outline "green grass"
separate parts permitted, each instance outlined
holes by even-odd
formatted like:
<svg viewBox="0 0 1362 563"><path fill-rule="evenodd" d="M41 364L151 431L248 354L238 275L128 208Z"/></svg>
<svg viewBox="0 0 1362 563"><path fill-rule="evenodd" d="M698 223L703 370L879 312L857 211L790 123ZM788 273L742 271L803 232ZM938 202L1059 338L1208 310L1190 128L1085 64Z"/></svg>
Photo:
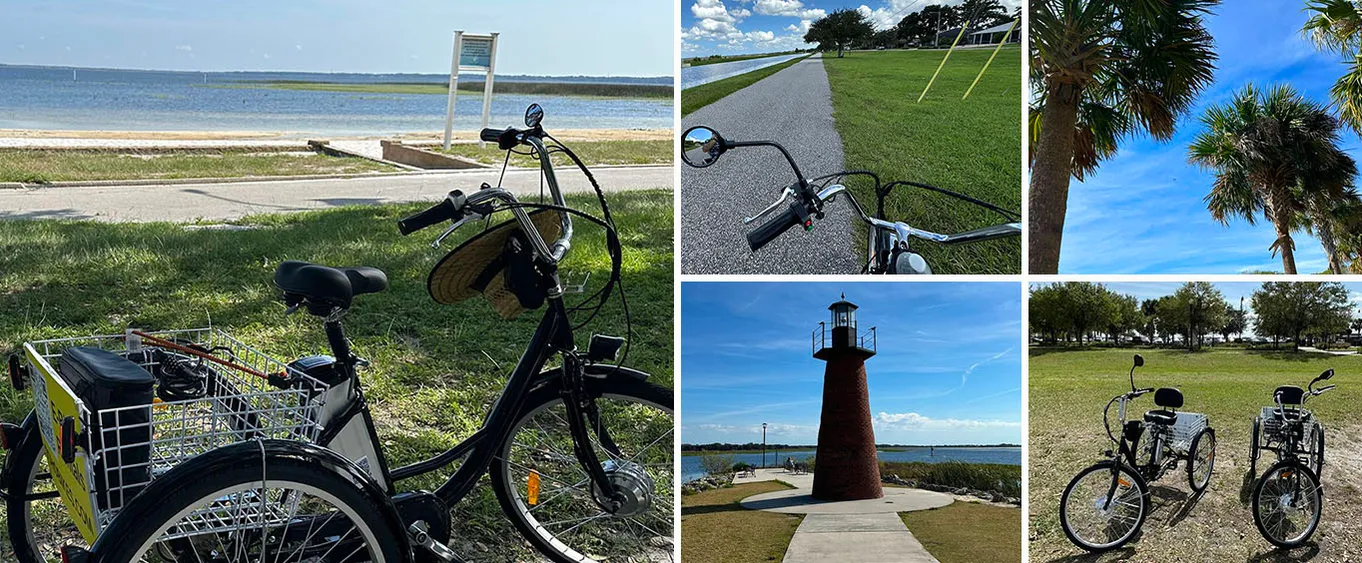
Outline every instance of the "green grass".
<svg viewBox="0 0 1362 563"><path fill-rule="evenodd" d="M0 149L0 182L44 183L63 181L212 178L226 178L320 174L342 174L399 171L394 167L361 158L332 157L314 153L285 153L244 150L163 152L142 154L118 151Z"/></svg>
<svg viewBox="0 0 1362 563"><path fill-rule="evenodd" d="M494 83L494 92L503 94L554 95L582 97L671 98L674 91L672 85L643 84L558 83L554 82L515 82L504 81ZM268 89L383 94L429 94L448 95L448 83L408 82L384 83L339 83L283 80L279 81L247 82L206 85L211 88L252 89ZM480 81L459 80L458 92L479 93L484 91L485 83Z"/></svg>
<svg viewBox="0 0 1362 563"><path fill-rule="evenodd" d="M602 165L627 165L670 164L674 163L674 140L619 140L569 143L569 147L589 166ZM456 144L447 151L439 148L433 150L470 158L484 164L501 165L508 154L493 144L481 149L475 144ZM510 162L512 166L527 167L539 167L538 161L532 155L512 153ZM553 155L553 163L558 167L570 167L574 166L566 155L559 153Z"/></svg>
<svg viewBox="0 0 1362 563"><path fill-rule="evenodd" d="M1020 562L1022 558L1019 534L1021 530L1021 509L966 502L956 502L946 506L925 510L900 513L900 517L913 535L940 563L971 563L985 561L995 563Z"/></svg>
<svg viewBox="0 0 1362 563"><path fill-rule="evenodd" d="M357 297L344 325L357 353L373 362L361 375L389 462L395 467L440 453L475 431L527 343L540 315L530 311L506 322L481 298L450 306L437 306L426 293L427 272L458 240L447 241L442 251L429 248L434 232L400 237L395 221L430 205L424 204L360 206L321 211L250 217L236 222L255 229L242 231L190 230L168 223L129 224L53 221L0 221L0 353L9 353L24 341L80 335L120 333L126 327L161 329L198 327L210 323L279 358L294 358L327 350L320 320L305 314L286 316L271 282L275 265L294 258L327 264L376 266L387 273L391 285L385 292ZM669 387L673 379L673 208L671 191L642 191L609 195L624 247L624 275L635 337L626 363L652 374L652 382ZM502 515L489 487L479 487L457 508L455 526L465 543L480 542L494 552L462 554L481 560L524 560L529 552ZM562 267L569 272L592 271L592 289L609 275L604 236L598 228L579 221L571 255ZM590 326L578 332L582 346L589 332L624 335L622 310L615 299ZM32 399L5 386L0 391L0 420L18 422L32 407ZM569 205L589 211L597 208L594 197L568 196ZM400 488L432 487L434 477L402 482ZM454 238L465 239L478 229L468 229Z"/></svg>
<svg viewBox="0 0 1362 563"><path fill-rule="evenodd" d="M1273 551L1255 528L1248 498L1248 458L1251 420L1271 401L1272 390L1279 385L1304 385L1326 368L1335 368L1337 388L1309 404L1326 428L1327 442L1324 488L1327 492L1322 520L1316 537L1319 561L1349 561L1356 552L1345 538L1358 536L1358 522L1362 521L1362 490L1354 478L1362 468L1362 412L1356 408L1362 398L1362 384L1355 376L1362 371L1362 358L1301 353L1218 350L1199 352L1143 349L1146 365L1136 371L1136 384L1141 387L1179 387L1185 396L1184 411L1206 413L1218 439L1213 478L1203 498L1191 497L1184 466L1151 484L1152 510L1136 542L1096 560L1198 561L1297 560ZM1111 446L1102 428L1102 408L1111 397L1129 390L1128 372L1134 351L1115 349L1064 350L1033 347L1029 361L1030 385L1030 552L1032 561L1048 561L1083 553L1066 539L1058 523L1058 505L1063 489L1076 473L1101 458L1101 452ZM1133 402L1129 419L1155 408L1150 395ZM1261 473L1272 460L1266 452L1257 469Z"/></svg>
<svg viewBox="0 0 1362 563"><path fill-rule="evenodd" d="M933 463L919 462L885 462L880 462L881 475L896 475L904 479L956 488L965 487L978 490L994 491L1013 497L1021 497L1021 466L1017 465L952 462Z"/></svg>
<svg viewBox="0 0 1362 563"><path fill-rule="evenodd" d="M784 52L722 56L696 57L682 60L682 62L693 66L700 66L730 62L763 58L793 54L797 54L797 51L788 51Z"/></svg>
<svg viewBox="0 0 1362 563"><path fill-rule="evenodd" d="M807 57L798 57L788 61L735 76L682 90L681 95L681 110L683 117L722 98L801 61Z"/></svg>
<svg viewBox="0 0 1362 563"><path fill-rule="evenodd" d="M744 498L762 493L790 489L790 485L777 481L763 481L710 490L682 497L681 520L681 560L687 563L764 563L781 561L792 537L802 520L802 516L743 509L739 503Z"/></svg>
<svg viewBox="0 0 1362 563"><path fill-rule="evenodd" d="M904 180L923 182L1021 212L1020 133L1021 105L1020 48L1005 46L968 99L960 100L990 55L990 50L956 50L922 103L916 101L946 52L942 51L852 51L839 60L833 52L822 60L831 85L836 127L843 141L846 168L876 171L883 181ZM1000 223L1002 217L963 201L913 188L903 188L887 197L886 217L939 233L958 232ZM967 245L947 247L918 240L913 248L924 256L936 274L1021 273L1020 237ZM854 178L850 183L862 204L873 210L875 198L869 186Z"/></svg>

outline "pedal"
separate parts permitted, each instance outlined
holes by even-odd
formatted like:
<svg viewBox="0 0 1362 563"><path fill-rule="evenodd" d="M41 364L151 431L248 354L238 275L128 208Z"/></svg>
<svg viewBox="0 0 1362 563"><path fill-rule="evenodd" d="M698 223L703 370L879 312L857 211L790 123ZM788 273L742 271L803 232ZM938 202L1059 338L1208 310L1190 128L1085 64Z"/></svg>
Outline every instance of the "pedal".
<svg viewBox="0 0 1362 563"><path fill-rule="evenodd" d="M465 563L457 556L455 552L445 545L434 540L429 533L429 527L425 521L418 520L409 527L408 531L411 541L416 545L425 549L428 553L443 563Z"/></svg>
<svg viewBox="0 0 1362 563"><path fill-rule="evenodd" d="M587 271L584 276L577 280L571 280L575 273L569 272L565 272L562 277L561 283L564 294L580 294L585 293L587 284L591 276L591 272Z"/></svg>

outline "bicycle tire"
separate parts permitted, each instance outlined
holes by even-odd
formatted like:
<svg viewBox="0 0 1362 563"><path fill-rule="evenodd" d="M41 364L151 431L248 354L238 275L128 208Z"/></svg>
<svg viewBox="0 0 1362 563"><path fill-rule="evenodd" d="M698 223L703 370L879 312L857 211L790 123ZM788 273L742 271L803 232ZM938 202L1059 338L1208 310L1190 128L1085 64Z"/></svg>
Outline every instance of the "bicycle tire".
<svg viewBox="0 0 1362 563"><path fill-rule="evenodd" d="M35 425L26 420L24 426L27 430L24 437L9 455L8 481L5 485L8 496L6 501L7 529L11 546L17 563L45 563L58 557L54 546L45 546L53 549L45 554L34 533L32 507L27 497L36 487L37 478L45 464L45 447ZM70 519L60 498L54 498L49 502L55 510L43 511L57 518L59 522L49 521L43 523L56 536L71 536L70 545L84 545L74 523Z"/></svg>
<svg viewBox="0 0 1362 563"><path fill-rule="evenodd" d="M1203 492L1208 486L1213 476L1215 450L1217 441L1213 428L1205 428L1194 437L1188 453L1186 471L1189 487L1195 492ZM1195 478L1197 454L1204 445L1203 438L1209 438L1210 456L1207 461L1209 465L1204 483L1198 487Z"/></svg>
<svg viewBox="0 0 1362 563"><path fill-rule="evenodd" d="M1294 459L1286 459L1274 463L1255 484L1252 496L1252 507L1255 525L1262 536L1270 543L1279 548L1290 549L1305 544L1317 529L1321 517L1324 498L1323 489L1316 475L1305 465ZM1276 474L1278 470L1289 467L1304 476L1317 492L1318 500L1314 504L1311 520L1306 528L1305 532L1293 539L1286 540L1276 537L1267 530L1266 524L1263 520L1262 508L1260 502L1263 490L1272 475Z"/></svg>
<svg viewBox="0 0 1362 563"><path fill-rule="evenodd" d="M357 527L362 523L361 535L369 537L385 563L412 563L412 552L400 520L395 514L390 501L375 483L355 478L362 471L334 453L316 446L280 441L252 442L235 444L210 451L190 460L153 482L119 512L91 549L90 563L118 563L135 560L155 547L155 538L202 502L220 499L223 491L261 481L263 475L271 487L293 485L298 491L311 490L320 497L330 496Z"/></svg>
<svg viewBox="0 0 1362 563"><path fill-rule="evenodd" d="M553 536L539 523L528 520L528 511L513 489L508 452L514 442L515 429L521 428L526 420L542 409L562 400L558 378L551 378L528 395L505 443L500 446L498 455L489 469L494 491L503 511L518 531L535 549L555 563L581 563L594 561L590 556L582 554ZM671 414L673 403L673 390L646 382L646 374L629 370L614 371L614 367L606 366L607 374L603 377L587 377L585 384L592 397L617 396L635 399L657 406ZM668 502L672 500L672 491L656 491L656 495L665 495ZM665 532L672 533L670 526Z"/></svg>
<svg viewBox="0 0 1362 563"><path fill-rule="evenodd" d="M1078 537L1069 523L1068 504L1074 489L1083 478L1094 472L1111 472L1114 461L1106 460L1095 464L1079 472L1069 483L1062 494L1060 506L1060 521L1061 527L1068 539L1077 546L1089 552L1097 553L1117 549L1132 540L1140 531L1148 513L1149 496L1147 483L1134 469L1122 463L1118 470L1129 477L1138 493L1139 511L1135 523L1128 532L1109 543L1100 544L1092 543Z"/></svg>

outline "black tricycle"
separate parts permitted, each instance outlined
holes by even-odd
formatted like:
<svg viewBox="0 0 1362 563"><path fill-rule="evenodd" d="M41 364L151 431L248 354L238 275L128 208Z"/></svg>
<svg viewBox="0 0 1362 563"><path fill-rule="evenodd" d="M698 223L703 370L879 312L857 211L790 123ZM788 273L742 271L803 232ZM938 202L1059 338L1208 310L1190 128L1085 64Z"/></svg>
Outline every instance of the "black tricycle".
<svg viewBox="0 0 1362 563"><path fill-rule="evenodd" d="M1324 428L1311 411L1304 408L1307 401L1335 388L1332 384L1315 389L1314 385L1333 378L1334 369L1328 369L1311 381L1305 389L1290 385L1277 387L1273 393L1274 405L1262 407L1260 415L1254 419L1251 430L1250 476L1257 476L1257 461L1265 449L1276 455L1276 461L1257 479L1252 491L1252 506L1255 524L1263 537L1275 546L1289 548L1300 546L1308 540L1317 528L1322 513L1323 489L1320 480L1324 463L1325 449Z"/></svg>
<svg viewBox="0 0 1362 563"><path fill-rule="evenodd" d="M1149 511L1149 483L1176 469L1180 462L1186 462L1186 480L1194 492L1200 493L1208 487L1213 469L1216 443L1215 434L1204 414L1177 411L1184 403L1183 395L1177 388L1136 388L1133 376L1135 369L1144 365L1141 355L1135 355L1130 374L1130 390L1109 400L1103 412L1104 424L1108 437L1117 449L1104 451L1105 459L1079 472L1064 489L1060 505L1060 524L1067 537L1078 547L1095 552L1115 549L1130 541L1139 531ZM1135 399L1152 392L1158 409L1147 411L1141 420L1126 420L1127 405ZM1117 419L1121 434L1114 434L1110 419L1112 405L1117 405Z"/></svg>

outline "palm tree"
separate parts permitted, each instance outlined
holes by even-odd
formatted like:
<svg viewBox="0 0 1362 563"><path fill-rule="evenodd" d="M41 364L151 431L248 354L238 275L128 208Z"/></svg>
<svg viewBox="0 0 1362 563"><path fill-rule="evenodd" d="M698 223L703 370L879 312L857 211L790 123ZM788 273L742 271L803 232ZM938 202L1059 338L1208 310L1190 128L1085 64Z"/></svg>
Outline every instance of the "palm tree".
<svg viewBox="0 0 1362 563"><path fill-rule="evenodd" d="M1032 179L1029 197L1030 220L1030 273L1057 274L1070 177L1079 179L1095 171L1100 161L1112 155L1120 138L1144 130L1160 141L1172 137L1178 117L1187 111L1200 91L1211 83L1217 57L1202 19L1220 0L1031 0L1032 84L1037 94L1031 117Z"/></svg>
<svg viewBox="0 0 1362 563"><path fill-rule="evenodd" d="M1362 133L1362 8L1348 0L1308 0L1306 10L1311 15L1302 31L1322 50L1342 55L1348 68L1347 72L1339 78L1331 89L1331 97L1342 121L1355 131Z"/></svg>
<svg viewBox="0 0 1362 563"><path fill-rule="evenodd" d="M1330 274L1345 274L1344 255L1340 248L1340 240L1356 226L1359 210L1362 206L1362 199L1352 186L1347 186L1342 194L1326 191L1315 192L1310 195L1305 207L1305 215L1301 221L1309 232L1318 238L1329 262L1328 270ZM1334 173L1346 173L1348 167L1335 167ZM1352 182L1349 177L1344 183ZM1351 175L1356 174L1355 166Z"/></svg>
<svg viewBox="0 0 1362 563"><path fill-rule="evenodd" d="M1337 262L1337 252L1328 248L1334 244L1332 220L1325 212L1355 196L1351 187L1357 172L1356 162L1339 148L1341 123L1330 114L1325 106L1306 99L1289 86L1281 84L1263 92L1249 83L1229 103L1208 108L1200 119L1205 128L1188 148L1191 162L1215 173L1216 179L1205 200L1212 216L1224 225L1237 216L1252 225L1260 213L1275 226L1277 237L1269 249L1281 253L1284 273L1296 274L1292 231L1309 227L1321 234L1333 262Z"/></svg>

